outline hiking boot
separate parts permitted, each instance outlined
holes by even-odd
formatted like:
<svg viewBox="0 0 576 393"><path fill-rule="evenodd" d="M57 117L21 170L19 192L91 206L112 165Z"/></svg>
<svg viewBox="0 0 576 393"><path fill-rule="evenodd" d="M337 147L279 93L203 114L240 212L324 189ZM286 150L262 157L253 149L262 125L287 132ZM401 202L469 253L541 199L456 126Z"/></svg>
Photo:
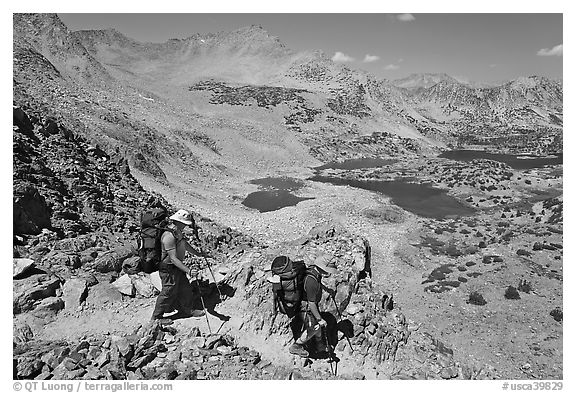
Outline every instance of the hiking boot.
<svg viewBox="0 0 576 393"><path fill-rule="evenodd" d="M193 311L189 313L189 316L194 318L198 318L204 316L205 314L206 313L202 310L193 310Z"/></svg>
<svg viewBox="0 0 576 393"><path fill-rule="evenodd" d="M309 355L308 351L301 345L299 344L293 343L289 349L289 353L303 357L308 357Z"/></svg>
<svg viewBox="0 0 576 393"><path fill-rule="evenodd" d="M160 318L156 319L153 319L152 321L164 326L173 324L173 322L171 319L165 318Z"/></svg>
<svg viewBox="0 0 576 393"><path fill-rule="evenodd" d="M194 310L190 311L180 311L175 315L172 317L176 319L179 318L197 318L201 317L205 315L205 312L202 310Z"/></svg>
<svg viewBox="0 0 576 393"><path fill-rule="evenodd" d="M170 318L177 314L179 312L176 310L171 310L173 311L166 312L163 314L163 318Z"/></svg>

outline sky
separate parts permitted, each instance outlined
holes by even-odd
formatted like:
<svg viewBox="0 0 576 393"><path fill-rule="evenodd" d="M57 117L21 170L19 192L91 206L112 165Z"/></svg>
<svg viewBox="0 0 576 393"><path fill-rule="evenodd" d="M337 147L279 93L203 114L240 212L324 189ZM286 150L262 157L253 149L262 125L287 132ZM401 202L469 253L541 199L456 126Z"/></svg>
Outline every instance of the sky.
<svg viewBox="0 0 576 393"><path fill-rule="evenodd" d="M233 30L254 24L262 26L270 35L276 36L290 48L296 50L321 50L335 61L345 63L348 67L362 69L386 79L398 79L414 73L444 73L470 81L487 82L504 81L523 76L539 75L562 80L563 42L563 15L559 13L378 13L309 13L281 13L267 14L251 13L229 14L222 13L138 14L99 14L95 13L75 14L58 14L70 30L114 28L129 37L142 42L164 42L171 38L185 38L194 34Z"/></svg>

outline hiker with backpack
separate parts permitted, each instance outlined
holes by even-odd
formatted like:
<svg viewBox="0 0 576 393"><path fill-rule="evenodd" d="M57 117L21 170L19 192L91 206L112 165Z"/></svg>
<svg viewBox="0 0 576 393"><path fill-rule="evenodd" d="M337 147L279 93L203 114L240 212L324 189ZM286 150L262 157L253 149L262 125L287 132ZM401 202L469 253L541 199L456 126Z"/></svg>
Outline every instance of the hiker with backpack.
<svg viewBox="0 0 576 393"><path fill-rule="evenodd" d="M324 256L312 261L311 266L307 268L303 261L292 261L288 256L278 256L273 260L271 268L273 276L267 279L272 285L273 300L274 304L273 315L275 316L278 311L290 318L290 324L295 342L289 349L290 353L304 357L308 357L310 353L303 347L309 340L321 334L327 324L320 314L318 304L322 297L322 289L321 278L336 272L335 268L328 266L329 262L328 258Z"/></svg>
<svg viewBox="0 0 576 393"><path fill-rule="evenodd" d="M178 317L200 317L204 315L204 311L200 310L191 311L193 301L192 296L193 291L187 274L196 280L198 273L197 269L189 268L183 263L186 251L200 257L204 255L192 247L185 237L183 231L186 226L192 226L194 221L190 212L182 209L169 217L170 223L165 227L160 239L161 247L161 256L158 269L162 285L161 291L157 299L152 319L166 325L172 323L172 319L164 318L162 314L178 310Z"/></svg>
<svg viewBox="0 0 576 393"><path fill-rule="evenodd" d="M322 277L327 277L337 272L336 268L329 266L330 261L327 256L320 256L312 261L305 274L303 286L303 296L300 307L301 319L303 322L303 332L296 340L289 350L290 353L304 357L308 357L309 353L303 346L314 337L321 335L327 324L320 314L319 303L322 298Z"/></svg>
<svg viewBox="0 0 576 393"><path fill-rule="evenodd" d="M300 306L303 290L304 279L306 271L306 267L303 261L293 261L288 257L283 255L277 257L273 260L271 268L273 276L268 278L268 282L272 283L273 303L272 313L274 318L278 312L286 315L289 319L294 339L298 338L301 331L300 310Z"/></svg>

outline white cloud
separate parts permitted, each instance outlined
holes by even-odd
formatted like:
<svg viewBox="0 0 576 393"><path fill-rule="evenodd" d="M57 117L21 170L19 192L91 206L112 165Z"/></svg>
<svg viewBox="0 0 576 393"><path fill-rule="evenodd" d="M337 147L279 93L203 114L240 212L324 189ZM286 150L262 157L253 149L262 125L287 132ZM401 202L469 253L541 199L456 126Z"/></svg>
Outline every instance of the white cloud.
<svg viewBox="0 0 576 393"><path fill-rule="evenodd" d="M376 55L374 55L366 54L364 60L362 61L366 63L373 62L380 60L380 57Z"/></svg>
<svg viewBox="0 0 576 393"><path fill-rule="evenodd" d="M400 14L396 16L397 19L401 21L406 22L415 20L415 18L412 14L408 13L403 13L405 14Z"/></svg>
<svg viewBox="0 0 576 393"><path fill-rule="evenodd" d="M400 68L398 65L394 64L389 64L383 68L386 70L396 70Z"/></svg>
<svg viewBox="0 0 576 393"><path fill-rule="evenodd" d="M337 62L353 62L355 59L352 57L345 54L341 52L337 51L333 56L331 60Z"/></svg>
<svg viewBox="0 0 576 393"><path fill-rule="evenodd" d="M490 68L494 68L497 67L497 64L490 64L489 66Z"/></svg>
<svg viewBox="0 0 576 393"><path fill-rule="evenodd" d="M559 44L550 49L546 48L540 49L537 53L538 56L563 56L563 44Z"/></svg>

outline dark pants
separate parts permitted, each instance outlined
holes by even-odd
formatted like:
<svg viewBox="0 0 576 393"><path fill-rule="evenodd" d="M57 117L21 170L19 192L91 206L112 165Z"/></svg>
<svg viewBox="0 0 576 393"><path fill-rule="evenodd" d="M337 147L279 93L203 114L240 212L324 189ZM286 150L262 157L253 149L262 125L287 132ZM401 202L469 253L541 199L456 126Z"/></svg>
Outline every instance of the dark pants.
<svg viewBox="0 0 576 393"><path fill-rule="evenodd" d="M176 310L183 312L188 312L192 309L193 295L192 287L185 273L175 266L171 264L166 264L162 262L159 268L159 274L161 279L162 289L158 296L152 318L158 319L162 318L163 313Z"/></svg>

